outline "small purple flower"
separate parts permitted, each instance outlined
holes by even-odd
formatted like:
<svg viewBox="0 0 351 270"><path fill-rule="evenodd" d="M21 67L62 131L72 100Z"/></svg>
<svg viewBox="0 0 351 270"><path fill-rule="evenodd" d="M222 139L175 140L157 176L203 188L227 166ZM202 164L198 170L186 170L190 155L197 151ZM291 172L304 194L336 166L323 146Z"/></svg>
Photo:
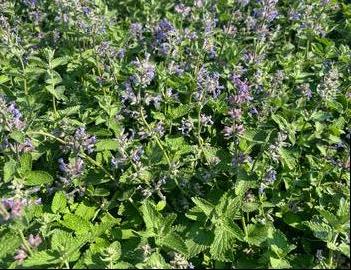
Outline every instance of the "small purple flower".
<svg viewBox="0 0 351 270"><path fill-rule="evenodd" d="M137 57L137 60L132 62L136 67L136 74L134 74L132 78L133 82L135 85L139 85L143 88L146 88L151 82L154 78L156 74L156 69L155 64L154 64L149 61L150 55L146 53L146 56L144 60L139 60Z"/></svg>
<svg viewBox="0 0 351 270"><path fill-rule="evenodd" d="M132 23L130 26L130 32L133 37L138 38L140 39L142 36L143 32L143 28L142 24L138 23Z"/></svg>
<svg viewBox="0 0 351 270"><path fill-rule="evenodd" d="M231 109L228 113L228 115L233 119L237 119L238 121L241 117L242 115L242 111L239 107L239 109Z"/></svg>
<svg viewBox="0 0 351 270"><path fill-rule="evenodd" d="M245 130L243 124L238 124L236 123L231 126L225 126L223 130L224 137L227 139L228 139L235 136L236 135L242 135Z"/></svg>
<svg viewBox="0 0 351 270"><path fill-rule="evenodd" d="M125 57L126 49L122 48L117 51L117 56L119 59L123 59Z"/></svg>
<svg viewBox="0 0 351 270"><path fill-rule="evenodd" d="M184 136L189 136L190 132L194 127L194 125L192 121L190 120L188 120L184 118L183 117L181 123L182 123L181 127L178 128L178 130L180 130Z"/></svg>
<svg viewBox="0 0 351 270"><path fill-rule="evenodd" d="M15 254L14 258L20 265L28 256L27 253L22 249L18 249L16 252L16 256Z"/></svg>
<svg viewBox="0 0 351 270"><path fill-rule="evenodd" d="M244 153L239 153L237 157L235 155L232 159L232 165L233 167L237 167L239 165L244 163L246 159L246 155L242 154Z"/></svg>
<svg viewBox="0 0 351 270"><path fill-rule="evenodd" d="M22 216L23 212L24 206L27 205L27 200L25 199L21 199L9 198L7 199L2 199L1 203L6 210L10 211L10 215L9 215L3 218L6 220L7 220L11 218L17 218Z"/></svg>
<svg viewBox="0 0 351 270"><path fill-rule="evenodd" d="M76 153L80 152L81 150L86 151L90 154L93 153L96 142L96 138L97 137L88 135L84 127L79 127L75 132L74 136L72 136L67 140L68 142L64 149L67 153L67 151L72 151Z"/></svg>
<svg viewBox="0 0 351 270"><path fill-rule="evenodd" d="M177 4L175 7L175 11L180 14L184 17L188 16L190 14L191 10L191 8L187 6L186 6L183 4Z"/></svg>
<svg viewBox="0 0 351 270"><path fill-rule="evenodd" d="M154 127L154 132L160 136L161 137L164 135L165 131L165 129L163 123L159 121L156 125L155 129Z"/></svg>
<svg viewBox="0 0 351 270"><path fill-rule="evenodd" d="M203 126L208 126L213 125L212 117L211 115L209 116L204 115L206 114L201 114L200 121Z"/></svg>
<svg viewBox="0 0 351 270"><path fill-rule="evenodd" d="M224 89L224 88L221 84L220 86L219 77L220 79L219 73L215 72L214 73L210 73L205 67L202 67L198 73L197 80L197 85L198 91L196 95L196 99L201 100L203 96L204 93L212 94L213 98L217 98L220 94L222 89Z"/></svg>
<svg viewBox="0 0 351 270"><path fill-rule="evenodd" d="M64 185L68 185L72 180L82 175L84 170L84 162L80 157L76 158L68 164L65 163L61 157L58 161L59 163L59 169L63 174L64 175L59 177L61 181L62 181Z"/></svg>
<svg viewBox="0 0 351 270"><path fill-rule="evenodd" d="M31 234L30 233L28 240L28 241L32 248L37 248L42 242L42 240L40 236L38 235L34 236Z"/></svg>
<svg viewBox="0 0 351 270"><path fill-rule="evenodd" d="M306 84L304 84L300 86L300 90L302 93L307 99L308 100L310 100L312 97L312 92L310 88L310 86L307 82Z"/></svg>
<svg viewBox="0 0 351 270"><path fill-rule="evenodd" d="M249 112L251 115L251 116L258 115L258 109L257 111L256 107L252 107Z"/></svg>
<svg viewBox="0 0 351 270"><path fill-rule="evenodd" d="M34 149L34 147L30 139L28 138L26 138L22 144L18 144L18 151L23 153L32 152Z"/></svg>
<svg viewBox="0 0 351 270"><path fill-rule="evenodd" d="M83 8L82 6L82 10L85 16L87 16L91 13L91 9L88 7L84 6Z"/></svg>
<svg viewBox="0 0 351 270"><path fill-rule="evenodd" d="M276 178L276 174L277 174L275 170L271 169L267 172L267 173L265 177L265 179L264 179L267 184L273 184L275 182Z"/></svg>
<svg viewBox="0 0 351 270"><path fill-rule="evenodd" d="M133 162L137 163L140 162L141 156L143 155L144 151L142 147L140 145L132 154L131 159L132 157Z"/></svg>

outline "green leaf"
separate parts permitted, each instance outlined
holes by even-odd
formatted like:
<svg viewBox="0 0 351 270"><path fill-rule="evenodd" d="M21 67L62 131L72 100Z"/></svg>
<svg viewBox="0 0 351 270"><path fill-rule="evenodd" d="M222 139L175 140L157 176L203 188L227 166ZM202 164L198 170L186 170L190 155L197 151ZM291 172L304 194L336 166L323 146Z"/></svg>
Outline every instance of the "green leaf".
<svg viewBox="0 0 351 270"><path fill-rule="evenodd" d="M17 165L16 161L12 160L10 160L4 164L3 172L4 176L4 182L6 182L10 181L13 175L15 174L16 170L16 165Z"/></svg>
<svg viewBox="0 0 351 270"><path fill-rule="evenodd" d="M65 56L64 57L60 57L53 59L50 63L50 68L53 69L54 69L59 66L67 64L69 58Z"/></svg>
<svg viewBox="0 0 351 270"><path fill-rule="evenodd" d="M235 222L230 219L225 219L221 225L223 229L230 233L232 237L241 241L244 241L244 236L245 236L243 231L242 230Z"/></svg>
<svg viewBox="0 0 351 270"><path fill-rule="evenodd" d="M47 184L51 184L53 181L53 177L48 173L44 171L30 171L26 176L26 180L24 184L29 186L33 186Z"/></svg>
<svg viewBox="0 0 351 270"><path fill-rule="evenodd" d="M164 200L162 200L158 202L156 206L156 210L159 211L163 210L164 209L166 205L166 201Z"/></svg>
<svg viewBox="0 0 351 270"><path fill-rule="evenodd" d="M17 234L8 230L6 230L1 233L3 234L0 238L0 259L4 258L11 253L14 254L15 250L21 245L22 241L19 235L20 234Z"/></svg>
<svg viewBox="0 0 351 270"><path fill-rule="evenodd" d="M25 173L32 170L32 157L30 153L25 153L21 156L20 160L21 168L21 172L24 173Z"/></svg>
<svg viewBox="0 0 351 270"><path fill-rule="evenodd" d="M8 77L4 75L0 75L0 84L2 84L10 80L9 79Z"/></svg>
<svg viewBox="0 0 351 270"><path fill-rule="evenodd" d="M245 237L246 242L252 245L259 246L267 239L268 235L268 230L267 226L259 224L251 224L247 225L247 233L248 233L247 237Z"/></svg>
<svg viewBox="0 0 351 270"><path fill-rule="evenodd" d="M274 121L275 122L277 123L280 129L281 130L285 130L288 125L289 125L286 119L284 118L280 115L273 114L271 117Z"/></svg>
<svg viewBox="0 0 351 270"><path fill-rule="evenodd" d="M233 240L235 239L234 235L223 227L224 226L216 226L215 230L214 231L214 239L210 247L210 253L213 257L215 259L221 261L229 261L229 260L225 255L228 250L232 249Z"/></svg>
<svg viewBox="0 0 351 270"><path fill-rule="evenodd" d="M284 269L291 268L291 266L287 260L283 259L277 259L273 257L270 257L270 263L273 269Z"/></svg>
<svg viewBox="0 0 351 270"><path fill-rule="evenodd" d="M214 209L214 205L213 205L209 202L204 199L197 197L193 197L192 200L196 205L197 206L204 212L206 216L210 216L210 215Z"/></svg>
<svg viewBox="0 0 351 270"><path fill-rule="evenodd" d="M44 265L48 265L55 264L59 262L60 262L59 255L57 252L47 251L41 251L34 253L34 254L24 261L23 266L26 267L31 267Z"/></svg>
<svg viewBox="0 0 351 270"><path fill-rule="evenodd" d="M331 227L324 223L313 220L311 221L307 221L302 223L306 225L312 230L312 231L315 237L316 237L326 242L332 242L332 235L333 235Z"/></svg>
<svg viewBox="0 0 351 270"><path fill-rule="evenodd" d="M188 104L182 104L174 108L169 108L167 112L169 118L174 119L175 119L179 118L189 113L192 108L192 105Z"/></svg>
<svg viewBox="0 0 351 270"><path fill-rule="evenodd" d="M96 211L96 207L92 206L89 206L85 205L83 202L79 204L75 211L75 215L82 217L83 219L88 220L92 219L94 216Z"/></svg>
<svg viewBox="0 0 351 270"><path fill-rule="evenodd" d="M162 256L162 255L157 252L154 252L147 258L145 262L136 264L136 266L135 267L139 269L169 269L172 267L168 264L167 264L165 260Z"/></svg>
<svg viewBox="0 0 351 270"><path fill-rule="evenodd" d="M148 230L152 230L158 228L159 228L161 217L161 216L156 210L154 204L149 201L145 201L143 205L140 207L141 213L142 211L144 221L146 225L146 229Z"/></svg>
<svg viewBox="0 0 351 270"><path fill-rule="evenodd" d="M292 152L286 149L281 147L280 149L279 147L279 152L283 161L284 161L284 165L285 163L291 171L292 170L294 169L296 165L296 161L295 157L294 157Z"/></svg>
<svg viewBox="0 0 351 270"><path fill-rule="evenodd" d="M63 219L60 223L64 226L70 229L75 231L78 234L82 234L90 231L92 227L92 224L81 217L78 216L73 214L65 214Z"/></svg>
<svg viewBox="0 0 351 270"><path fill-rule="evenodd" d="M349 258L350 258L350 245L349 245L345 243L341 243L338 247L337 249L341 252L346 256Z"/></svg>
<svg viewBox="0 0 351 270"><path fill-rule="evenodd" d="M103 139L98 141L95 146L96 148L94 149L98 152L108 150L117 150L119 145L118 142L118 141L111 139Z"/></svg>
<svg viewBox="0 0 351 270"><path fill-rule="evenodd" d="M76 242L74 239L71 233L62 230L56 229L53 232L51 239L51 248L54 250L60 251L62 248L66 251L68 251L73 245L74 247Z"/></svg>
<svg viewBox="0 0 351 270"><path fill-rule="evenodd" d="M25 135L24 132L18 131L13 131L9 134L10 138L11 138L17 142L21 144L24 143L25 139Z"/></svg>
<svg viewBox="0 0 351 270"><path fill-rule="evenodd" d="M285 235L279 230L274 230L273 234L269 236L268 242L272 251L279 257L277 258L283 258L291 251L297 247L294 245L289 244L289 243Z"/></svg>
<svg viewBox="0 0 351 270"><path fill-rule="evenodd" d="M113 261L117 261L121 256L122 252L121 245L118 241L114 241L114 242L110 244L110 245L106 250L109 255L109 258Z"/></svg>
<svg viewBox="0 0 351 270"><path fill-rule="evenodd" d="M185 243L181 237L176 233L174 232L170 232L165 236L160 239L159 242L161 246L165 246L185 255L187 255L188 252L187 247Z"/></svg>
<svg viewBox="0 0 351 270"><path fill-rule="evenodd" d="M51 206L51 209L53 213L56 213L61 212L65 209L67 202L66 197L64 192L60 191L55 193Z"/></svg>

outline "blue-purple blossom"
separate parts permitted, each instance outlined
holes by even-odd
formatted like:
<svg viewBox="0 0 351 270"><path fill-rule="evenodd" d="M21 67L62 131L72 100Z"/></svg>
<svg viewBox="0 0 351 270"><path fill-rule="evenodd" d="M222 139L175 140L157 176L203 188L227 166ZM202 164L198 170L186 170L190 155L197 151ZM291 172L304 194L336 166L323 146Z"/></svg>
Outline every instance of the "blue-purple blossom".
<svg viewBox="0 0 351 270"><path fill-rule="evenodd" d="M141 60L138 59L134 61L133 62L136 68L136 72L131 78L134 85L138 86L139 84L142 88L146 88L151 82L154 78L156 74L156 70L155 65L149 61L150 55L148 54L147 53L145 59Z"/></svg>
<svg viewBox="0 0 351 270"><path fill-rule="evenodd" d="M201 124L204 126L208 126L213 125L214 121L213 123L212 117L211 115L207 116L205 114L201 114L200 119Z"/></svg>
<svg viewBox="0 0 351 270"><path fill-rule="evenodd" d="M66 151L71 151L76 153L82 151L87 151L90 155L94 150L94 149L96 142L96 137L94 136L90 136L90 135L86 133L86 131L84 127L79 127L75 132L74 136L71 136L64 147L65 152Z"/></svg>
<svg viewBox="0 0 351 270"><path fill-rule="evenodd" d="M2 206L4 207L7 212L8 213L0 213L3 215L3 219L6 220L17 218L21 217L23 213L24 209L24 207L28 204L28 200L27 199L9 198L5 198L7 199L2 199L1 202Z"/></svg>
<svg viewBox="0 0 351 270"><path fill-rule="evenodd" d="M140 146L135 150L134 150L131 156L132 161L136 163L140 162L141 158L142 154L143 156L144 151L142 147Z"/></svg>
<svg viewBox="0 0 351 270"><path fill-rule="evenodd" d="M274 169L270 169L267 173L264 179L265 183L267 183L269 186L269 184L273 184L275 182L277 173Z"/></svg>
<svg viewBox="0 0 351 270"><path fill-rule="evenodd" d="M180 130L182 134L182 135L187 136L189 136L190 132L194 127L194 125L192 121L184 118L182 118L181 123L181 127L178 128L178 130Z"/></svg>
<svg viewBox="0 0 351 270"><path fill-rule="evenodd" d="M213 98L217 98L220 94L222 89L224 89L224 87L220 84L219 79L220 78L219 73L215 72L212 73L208 71L205 67L203 67L199 70L197 78L197 92L194 97L198 100L202 100L204 97L205 93L212 95Z"/></svg>
<svg viewBox="0 0 351 270"><path fill-rule="evenodd" d="M80 158L78 157L73 160L69 163L67 165L61 157L58 161L59 165L59 168L63 175L59 177L63 184L66 185L70 184L71 181L76 178L82 175L84 170L84 161Z"/></svg>
<svg viewBox="0 0 351 270"><path fill-rule="evenodd" d="M242 81L242 80L238 78L234 78L233 81L234 86L236 87L237 91L235 95L230 96L229 100L232 105L238 105L251 101L253 98L250 93L249 88L250 88L246 81Z"/></svg>
<svg viewBox="0 0 351 270"><path fill-rule="evenodd" d="M235 136L236 135L242 135L245 130L243 124L238 124L236 123L231 126L225 126L223 130L224 137L227 139L228 139Z"/></svg>
<svg viewBox="0 0 351 270"><path fill-rule="evenodd" d="M16 251L16 255L13 257L17 262L18 264L22 264L24 260L28 257L28 254L23 249L19 249Z"/></svg>

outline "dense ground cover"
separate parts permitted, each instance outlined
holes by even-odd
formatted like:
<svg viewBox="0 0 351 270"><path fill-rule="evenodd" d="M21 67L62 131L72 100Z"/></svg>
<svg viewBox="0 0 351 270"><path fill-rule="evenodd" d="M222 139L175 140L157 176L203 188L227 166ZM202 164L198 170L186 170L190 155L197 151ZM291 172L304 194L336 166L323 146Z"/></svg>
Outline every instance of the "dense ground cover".
<svg viewBox="0 0 351 270"><path fill-rule="evenodd" d="M322 0L198 0L190 1L147 0L0 0L0 268L201 268L345 268L350 266L350 185L351 13L350 1Z"/></svg>

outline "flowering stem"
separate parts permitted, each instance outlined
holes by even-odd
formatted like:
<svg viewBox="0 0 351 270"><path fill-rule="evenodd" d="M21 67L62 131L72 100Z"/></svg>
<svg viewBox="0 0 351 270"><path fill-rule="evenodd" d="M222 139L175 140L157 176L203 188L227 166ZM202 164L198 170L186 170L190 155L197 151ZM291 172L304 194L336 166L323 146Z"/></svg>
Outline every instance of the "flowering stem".
<svg viewBox="0 0 351 270"><path fill-rule="evenodd" d="M113 180L115 180L115 179L102 165L98 163L93 159L89 156L87 155L83 152L79 154L83 157L81 158L83 158L87 160L94 165L99 168L103 170L109 177L110 178Z"/></svg>
<svg viewBox="0 0 351 270"><path fill-rule="evenodd" d="M89 156L84 153L80 153L81 157L87 160L91 163L97 167L101 169L113 180L115 179L103 166L98 163L93 159ZM40 135L47 136L54 139L63 144L65 144L67 143L63 140L49 133L43 132L42 131L36 132L32 131L34 132L27 132L30 134L36 134Z"/></svg>
<svg viewBox="0 0 351 270"><path fill-rule="evenodd" d="M40 135L49 137L54 139L63 144L65 144L67 143L63 140L49 133L41 131L31 131L27 132L27 134Z"/></svg>
<svg viewBox="0 0 351 270"><path fill-rule="evenodd" d="M169 157L167 153L161 143L157 136L154 136L154 138L157 144L160 148L164 154L168 164L169 168L171 168L171 162ZM144 115L142 108L140 110L141 118L143 122L149 131L150 132L151 132L151 128L149 124L147 122Z"/></svg>
<svg viewBox="0 0 351 270"><path fill-rule="evenodd" d="M24 236L23 232L20 230L18 230L18 232L22 240L24 246L30 255L34 254L33 253L30 246Z"/></svg>

